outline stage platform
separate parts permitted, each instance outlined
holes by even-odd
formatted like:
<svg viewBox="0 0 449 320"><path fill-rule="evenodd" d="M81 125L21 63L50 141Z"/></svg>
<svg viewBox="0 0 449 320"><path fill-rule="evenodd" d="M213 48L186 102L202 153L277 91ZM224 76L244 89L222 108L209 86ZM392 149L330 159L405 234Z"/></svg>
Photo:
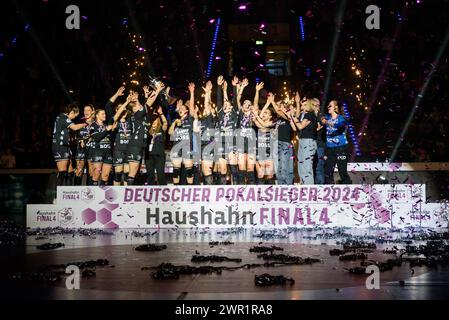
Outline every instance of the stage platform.
<svg viewBox="0 0 449 320"><path fill-rule="evenodd" d="M354 184L377 184L381 183L400 184L425 184L426 202L431 203L436 203L444 201L449 201L449 188L447 188L447 181L449 181L449 163L349 163L348 166L350 176ZM26 213L25 209L27 204L54 204L56 201L56 169L0 169L0 215L9 215L19 223L26 223L25 219ZM142 175L139 176L138 184L145 185L146 174L144 168L142 168ZM336 172L335 181L338 181L338 175ZM168 167L166 175L170 175ZM381 174L386 180L380 179Z"/></svg>
<svg viewBox="0 0 449 320"><path fill-rule="evenodd" d="M427 202L425 184L397 184L365 185L316 185L283 186L277 185L265 186L171 186L159 187L141 186L119 187L58 187L56 204L27 205L27 227L32 228L103 228L107 229L128 228L227 228L233 227L254 228L296 228L337 227L428 228L444 228L448 226L449 206L448 202L432 203Z"/></svg>
<svg viewBox="0 0 449 320"><path fill-rule="evenodd" d="M235 300L259 299L263 300L372 299L418 300L447 298L449 269L445 264L432 267L425 265L413 265L405 258L402 264L380 274L380 290L367 290L365 282L368 275L349 273L350 269L361 265L362 260L343 261L337 256L330 256L331 249L341 249L345 241L358 241L377 245L367 254L366 259L381 262L400 258L407 246L427 245L429 238L447 245L449 207L444 198L430 199L426 184L410 183L406 184L369 184L310 186L230 186L156 187L144 186L122 187L58 187L55 204L31 204L27 206L27 225L30 229L23 251L19 254L0 255L2 280L8 296L33 299L155 299L188 300L204 299ZM263 266L223 271L219 274L181 275L177 280L158 280L152 278L153 268L163 263L209 267L235 267L247 264L262 264L266 261L248 249L257 246L274 246L284 249L276 253L321 260L310 265L285 265L273 267ZM11 280L16 272L31 273L45 269L45 265L62 264L107 258L110 265L95 268L96 276L81 278L81 290L66 290L64 277L56 283L34 283ZM294 285L259 287L254 284L254 277L266 273L291 277L296 281ZM190 260L196 255L240 258L241 262L211 262L195 263ZM165 250L154 252L136 251L136 247L147 244L162 244L168 246ZM64 247L43 252L38 245L61 243ZM401 171L398 173L416 175L416 171ZM431 168L446 170L445 166ZM380 176L380 170L371 172ZM401 170L410 170L406 165Z"/></svg>

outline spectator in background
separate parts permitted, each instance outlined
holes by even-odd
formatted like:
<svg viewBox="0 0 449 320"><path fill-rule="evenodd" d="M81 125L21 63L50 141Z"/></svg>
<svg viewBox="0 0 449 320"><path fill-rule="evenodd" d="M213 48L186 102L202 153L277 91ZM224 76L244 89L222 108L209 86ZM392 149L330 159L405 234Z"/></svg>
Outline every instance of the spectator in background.
<svg viewBox="0 0 449 320"><path fill-rule="evenodd" d="M7 147L5 151L0 154L0 168L10 169L16 167L16 159L14 155L13 156L12 151L10 147Z"/></svg>

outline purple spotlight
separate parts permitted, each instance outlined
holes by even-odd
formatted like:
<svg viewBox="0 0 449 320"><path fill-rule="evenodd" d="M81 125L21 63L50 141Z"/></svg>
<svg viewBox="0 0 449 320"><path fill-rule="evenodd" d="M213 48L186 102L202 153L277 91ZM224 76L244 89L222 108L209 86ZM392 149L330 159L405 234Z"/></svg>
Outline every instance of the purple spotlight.
<svg viewBox="0 0 449 320"><path fill-rule="evenodd" d="M210 19L209 22L211 24L213 24L215 21L215 19Z"/></svg>
<svg viewBox="0 0 449 320"><path fill-rule="evenodd" d="M246 10L247 9L247 5L246 4L243 4L239 5L238 9L242 11Z"/></svg>
<svg viewBox="0 0 449 320"><path fill-rule="evenodd" d="M146 50L144 48L140 47L138 49L139 52L143 52Z"/></svg>

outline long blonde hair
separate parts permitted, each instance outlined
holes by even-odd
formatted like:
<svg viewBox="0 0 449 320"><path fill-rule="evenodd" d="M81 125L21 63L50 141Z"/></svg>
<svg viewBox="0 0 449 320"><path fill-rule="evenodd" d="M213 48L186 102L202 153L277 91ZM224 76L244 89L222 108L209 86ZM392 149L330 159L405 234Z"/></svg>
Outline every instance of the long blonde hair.
<svg viewBox="0 0 449 320"><path fill-rule="evenodd" d="M316 112L316 106L315 108L316 102L312 99L308 99L303 103L304 107L303 111L308 112Z"/></svg>
<svg viewBox="0 0 449 320"><path fill-rule="evenodd" d="M158 116L158 118L154 120L149 129L149 134L153 136L156 134L160 133L162 130L162 122L160 118ZM156 126L154 129L154 125L156 122Z"/></svg>
<svg viewBox="0 0 449 320"><path fill-rule="evenodd" d="M313 98L312 100L313 102L314 110L316 117L320 112L320 100L316 98Z"/></svg>

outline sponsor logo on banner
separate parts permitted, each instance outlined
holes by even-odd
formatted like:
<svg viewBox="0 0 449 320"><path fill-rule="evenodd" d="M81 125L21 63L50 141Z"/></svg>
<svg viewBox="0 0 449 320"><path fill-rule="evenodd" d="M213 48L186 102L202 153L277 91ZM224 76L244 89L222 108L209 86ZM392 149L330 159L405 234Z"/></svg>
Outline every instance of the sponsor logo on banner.
<svg viewBox="0 0 449 320"><path fill-rule="evenodd" d="M28 227L51 227L58 226L74 228L104 228L108 229L127 228L227 228L231 227L258 228L319 227L398 227L447 225L447 210L443 209L443 204L427 204L425 200L425 185L370 185L276 186L151 186L95 187L59 187L57 205L27 205Z"/></svg>
<svg viewBox="0 0 449 320"><path fill-rule="evenodd" d="M391 191L388 191L387 195L387 199L391 201L391 200L402 201L406 200L408 198L406 190L395 190Z"/></svg>
<svg viewBox="0 0 449 320"><path fill-rule="evenodd" d="M333 222L329 217L329 211L327 207L320 208L302 207L267 207L253 208L250 210L238 210L232 206L226 206L228 210L208 209L203 205L199 210L189 211L176 211L162 210L158 207L154 208L147 208L146 221L147 226L161 225L168 226L178 226L195 227L200 225L221 227L232 226L242 226L246 227L257 226L316 226L320 225L325 226Z"/></svg>
<svg viewBox="0 0 449 320"><path fill-rule="evenodd" d="M63 191L62 194L62 200L81 200L81 192L79 191Z"/></svg>
<svg viewBox="0 0 449 320"><path fill-rule="evenodd" d="M81 191L81 199L85 201L91 201L95 199L95 194L91 188L87 188Z"/></svg>
<svg viewBox="0 0 449 320"><path fill-rule="evenodd" d="M56 221L57 212L56 211L52 211L38 210L36 213L36 221L41 222L47 222Z"/></svg>
<svg viewBox="0 0 449 320"><path fill-rule="evenodd" d="M421 198L425 197L423 190L425 190L425 186L423 189L423 185L412 185L411 189L412 197L415 198Z"/></svg>
<svg viewBox="0 0 449 320"><path fill-rule="evenodd" d="M76 190L63 190L61 195L62 199L60 200L65 201L80 201L78 200L87 201L91 201L95 199L95 194L91 188L84 188L86 189Z"/></svg>
<svg viewBox="0 0 449 320"><path fill-rule="evenodd" d="M59 220L61 226L65 226L73 223L74 221L74 213L72 208L64 208L58 212Z"/></svg>

